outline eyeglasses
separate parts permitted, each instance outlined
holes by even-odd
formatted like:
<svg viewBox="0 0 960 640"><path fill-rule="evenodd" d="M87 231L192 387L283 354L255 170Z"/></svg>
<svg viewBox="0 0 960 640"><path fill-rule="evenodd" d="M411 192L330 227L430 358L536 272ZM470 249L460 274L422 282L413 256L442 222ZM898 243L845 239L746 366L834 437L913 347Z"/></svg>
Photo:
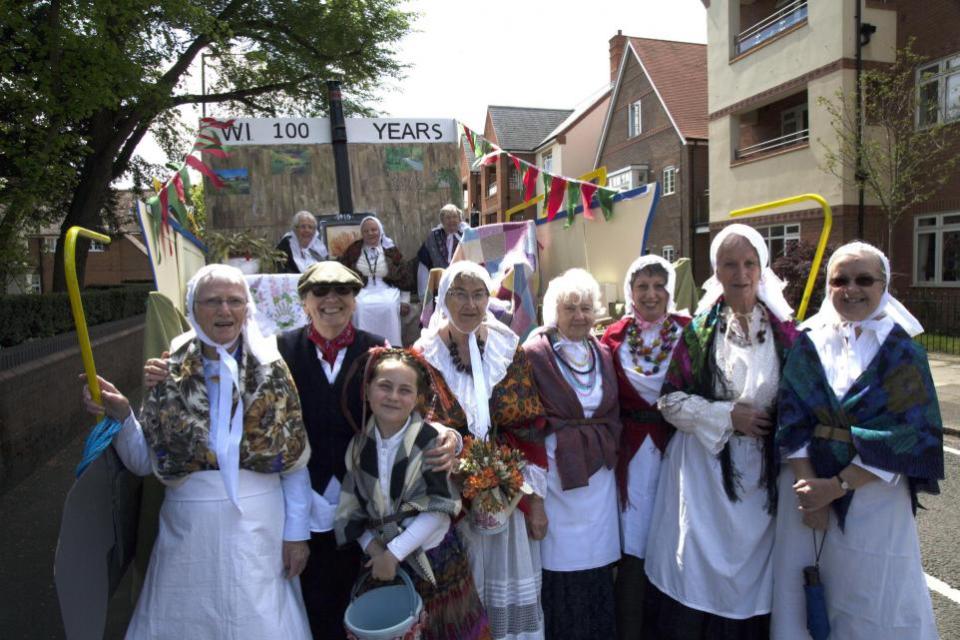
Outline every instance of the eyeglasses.
<svg viewBox="0 0 960 640"><path fill-rule="evenodd" d="M843 288L849 286L851 281L859 287L864 288L868 288L872 286L877 282L883 281L882 279L867 275L859 275L851 279L849 276L838 276L830 279L829 282L830 286L834 288Z"/></svg>
<svg viewBox="0 0 960 640"><path fill-rule="evenodd" d="M356 288L349 285L316 284L311 286L310 291L316 297L321 298L327 296L332 290L337 296L344 297L356 293Z"/></svg>
<svg viewBox="0 0 960 640"><path fill-rule="evenodd" d="M484 304L489 297L489 292L485 291L478 291L471 294L464 290L460 289L452 289L447 293L447 297L459 304L465 304L468 300L477 305Z"/></svg>
<svg viewBox="0 0 960 640"><path fill-rule="evenodd" d="M244 299L236 297L226 298L213 297L197 301L197 305L207 309L213 310L218 309L223 305L226 304L230 310L238 310L245 307L248 302Z"/></svg>

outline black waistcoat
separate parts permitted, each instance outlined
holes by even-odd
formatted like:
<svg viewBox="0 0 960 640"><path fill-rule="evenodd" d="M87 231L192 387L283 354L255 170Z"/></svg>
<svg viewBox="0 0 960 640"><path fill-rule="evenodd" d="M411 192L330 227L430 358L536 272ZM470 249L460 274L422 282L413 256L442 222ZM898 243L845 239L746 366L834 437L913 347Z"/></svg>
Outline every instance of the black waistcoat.
<svg viewBox="0 0 960 640"><path fill-rule="evenodd" d="M313 490L322 494L333 474L342 483L345 472L344 454L355 432L341 409L341 396L346 391L346 404L355 424L362 425L361 386L362 368L353 369L353 364L372 347L385 345L384 338L358 329L354 343L348 347L340 370L332 386L328 381L318 357L315 345L308 339L308 326L282 333L277 340L279 350L288 366L296 384L311 448L311 455L308 465ZM352 368L354 374L347 380Z"/></svg>

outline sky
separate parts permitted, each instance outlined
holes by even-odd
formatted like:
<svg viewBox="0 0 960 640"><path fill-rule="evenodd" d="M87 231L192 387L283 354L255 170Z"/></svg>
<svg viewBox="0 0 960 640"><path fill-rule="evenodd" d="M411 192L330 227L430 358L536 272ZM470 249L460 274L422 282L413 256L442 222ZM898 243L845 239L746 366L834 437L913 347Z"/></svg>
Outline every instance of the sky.
<svg viewBox="0 0 960 640"><path fill-rule="evenodd" d="M621 29L624 35L702 43L706 43L706 13L701 0L593 0L582 4L565 1L531 0L486 0L482 3L457 0L411 0L403 8L419 13L412 31L397 47L398 60L410 66L403 81L389 81L382 90L382 100L372 106L387 117L454 118L482 132L487 105L497 105L575 109L609 82L609 39ZM155 163L168 161L149 136L137 152ZM184 122L195 122L198 115L188 116Z"/></svg>

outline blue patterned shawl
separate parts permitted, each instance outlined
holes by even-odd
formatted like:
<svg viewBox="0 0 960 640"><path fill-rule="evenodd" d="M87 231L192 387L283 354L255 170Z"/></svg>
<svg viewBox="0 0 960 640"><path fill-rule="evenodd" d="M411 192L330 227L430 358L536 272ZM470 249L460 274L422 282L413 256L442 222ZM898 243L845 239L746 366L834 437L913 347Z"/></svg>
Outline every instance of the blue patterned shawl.
<svg viewBox="0 0 960 640"><path fill-rule="evenodd" d="M816 474L822 478L833 477L859 455L865 464L905 475L908 479L915 508L917 491L939 494L938 480L944 477L943 446L943 430L938 400L925 351L898 325L893 328L871 362L842 398L837 398L828 381L816 348L809 336L803 334L790 353L782 375L778 404L777 444L789 454L806 445ZM841 439L814 436L814 430L819 424L850 432ZM854 493L833 502L841 528Z"/></svg>

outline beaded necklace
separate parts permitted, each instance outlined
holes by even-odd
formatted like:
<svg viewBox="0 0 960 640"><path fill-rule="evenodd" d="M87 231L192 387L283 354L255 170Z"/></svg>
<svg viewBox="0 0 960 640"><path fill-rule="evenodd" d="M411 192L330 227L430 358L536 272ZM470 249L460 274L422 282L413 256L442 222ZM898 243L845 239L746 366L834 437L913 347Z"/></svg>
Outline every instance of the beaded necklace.
<svg viewBox="0 0 960 640"><path fill-rule="evenodd" d="M658 333L649 345L645 343L636 322L630 322L627 329L627 343L634 365L634 372L647 376L654 375L659 373L664 362L669 358L680 335L679 326L673 319L667 316L664 320Z"/></svg>
<svg viewBox="0 0 960 640"><path fill-rule="evenodd" d="M472 369L470 365L463 362L460 355L458 346L451 336L448 348L452 362L456 370L462 373L465 373L472 376ZM484 341L478 338L477 343L481 357L484 350Z"/></svg>
<svg viewBox="0 0 960 640"><path fill-rule="evenodd" d="M571 385L579 396L588 396L595 387L599 369L597 365L599 358L594 345L584 339L587 349L587 357L581 361L569 361L560 349L553 349L565 378ZM549 339L551 347L555 347L556 338L551 335Z"/></svg>
<svg viewBox="0 0 960 640"><path fill-rule="evenodd" d="M752 346L753 342L749 334L749 327L751 323L751 313L743 314L735 312L731 309L732 317L734 321L730 326L732 330L728 332L728 326L726 314L722 314L718 321L718 330L732 343L742 348ZM761 306L760 311L759 326L756 335L756 340L758 344L763 344L766 339L768 321L766 311ZM743 332L742 325L738 320L743 319L748 329Z"/></svg>

